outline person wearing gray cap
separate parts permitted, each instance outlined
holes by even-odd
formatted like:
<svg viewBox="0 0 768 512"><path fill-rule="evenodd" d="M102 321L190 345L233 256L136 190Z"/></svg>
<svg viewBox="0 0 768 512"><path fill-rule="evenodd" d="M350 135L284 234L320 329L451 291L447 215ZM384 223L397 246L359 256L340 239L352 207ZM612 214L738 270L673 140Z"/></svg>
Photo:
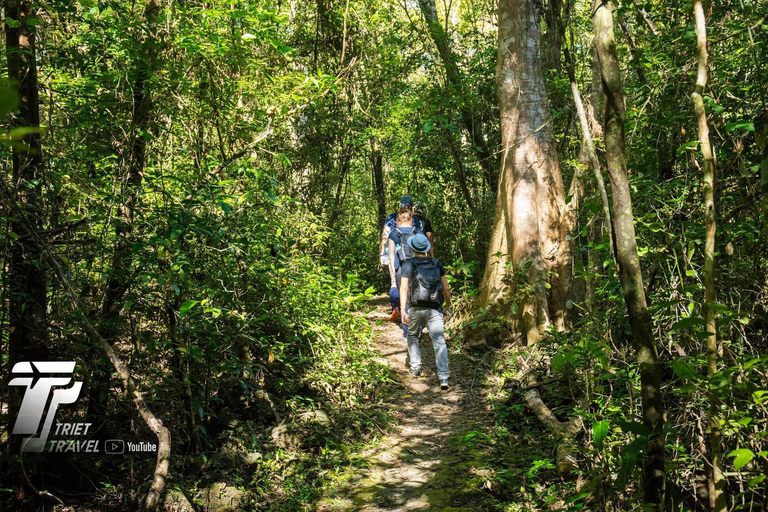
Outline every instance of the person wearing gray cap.
<svg viewBox="0 0 768 512"><path fill-rule="evenodd" d="M426 326L431 337L434 350L438 376L442 390L448 389L449 370L447 348L444 337L444 320L451 317L451 295L444 268L438 259L427 257L431 244L424 234L418 233L407 240L415 255L404 263L401 268L400 302L401 318L404 325L408 326L407 341L411 375L417 377L421 375L422 367L419 339L422 328Z"/></svg>

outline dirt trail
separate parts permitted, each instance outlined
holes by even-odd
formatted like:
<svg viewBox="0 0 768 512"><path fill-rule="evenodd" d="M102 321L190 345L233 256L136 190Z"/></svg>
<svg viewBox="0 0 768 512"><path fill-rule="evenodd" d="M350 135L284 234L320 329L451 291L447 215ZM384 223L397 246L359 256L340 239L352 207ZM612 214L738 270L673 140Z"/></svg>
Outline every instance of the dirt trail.
<svg viewBox="0 0 768 512"><path fill-rule="evenodd" d="M396 510L494 510L492 495L482 489L485 475L477 463L484 455L478 447L462 441L469 434L483 430L491 420L479 389L482 376L475 372L476 365L461 354L449 353L450 389L442 391L437 378L433 347L428 334L422 334L421 341L423 367L422 378L412 378L405 365L407 351L400 326L389 321L389 304L387 296L372 301L375 309L366 315L376 335L376 345L381 354L381 363L389 365L402 385L391 396L389 405L397 423L388 435L363 455L368 463L368 468L357 469L345 489L339 490L335 498L325 499L317 510L359 510L363 511Z"/></svg>

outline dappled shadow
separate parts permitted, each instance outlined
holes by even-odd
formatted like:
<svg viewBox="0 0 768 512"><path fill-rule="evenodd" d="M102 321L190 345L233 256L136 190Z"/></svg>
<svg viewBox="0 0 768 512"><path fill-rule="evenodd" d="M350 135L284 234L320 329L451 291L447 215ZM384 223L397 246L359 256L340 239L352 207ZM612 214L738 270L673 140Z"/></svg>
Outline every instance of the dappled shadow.
<svg viewBox="0 0 768 512"><path fill-rule="evenodd" d="M385 296L371 303L377 307L367 315L377 336L377 346L401 385L392 398L393 415L397 420L390 433L372 448L363 453L363 466L352 470L347 483L334 494L317 504L315 510L493 510L493 497L482 488L484 480L481 469L486 453L481 449L468 449L459 442L463 434L481 426L488 413L479 397L474 397L469 390L475 377L473 364L462 354L450 353L451 388L446 391L440 390L431 338L423 333L420 342L423 364L423 377L412 378L406 368L407 350L398 324L389 322L389 304Z"/></svg>

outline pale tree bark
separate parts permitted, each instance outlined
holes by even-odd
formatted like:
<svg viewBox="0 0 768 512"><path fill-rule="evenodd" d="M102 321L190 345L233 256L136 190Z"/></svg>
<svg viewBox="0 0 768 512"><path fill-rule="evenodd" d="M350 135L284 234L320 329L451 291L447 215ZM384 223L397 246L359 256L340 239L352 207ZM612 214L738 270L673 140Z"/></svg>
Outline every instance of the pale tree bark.
<svg viewBox="0 0 768 512"><path fill-rule="evenodd" d="M12 152L12 163L13 193L8 199L21 206L19 214L10 224L10 231L19 236L11 245L9 267L9 290L8 307L9 321L8 344L9 367L21 360L48 360L46 316L47 300L47 280L40 253L31 237L31 232L42 231L44 217L42 191L43 169L39 128L40 121L34 21L34 2L7 0L3 4L5 11L5 30L8 77L19 98L19 114L12 119L13 127L31 130L20 140L24 147L14 146ZM20 405L21 395L13 390L9 398L10 413L13 418ZM9 445L12 452L18 452L21 441L17 436L11 438Z"/></svg>
<svg viewBox="0 0 768 512"><path fill-rule="evenodd" d="M588 158L589 164L593 171L601 200L604 218L604 224L608 237L611 256L615 258L609 199L607 193L600 163L595 149L586 108L584 106L575 75L575 66L567 43L563 48L572 95L578 118L583 140L583 149ZM567 228L570 233L575 226L575 218L578 212L578 203L574 204L574 200L569 203L570 217ZM558 16L558 23L561 34L565 40L565 25Z"/></svg>
<svg viewBox="0 0 768 512"><path fill-rule="evenodd" d="M658 35L658 31L656 26L649 14L645 9L641 1L642 0L633 0L633 3L640 17L647 26L651 32L654 36Z"/></svg>
<svg viewBox="0 0 768 512"><path fill-rule="evenodd" d="M438 17L435 0L419 0L419 6L428 29L429 34L437 49L446 71L447 84L460 92L462 88L461 75L451 48L450 40ZM495 190L497 185L496 159L490 150L484 136L480 122L466 106L461 111L461 118L479 162L485 173L485 177L491 190Z"/></svg>
<svg viewBox="0 0 768 512"><path fill-rule="evenodd" d="M570 292L571 274L571 251L567 242L564 218L566 210L564 189L553 137L548 102L541 69L539 15L535 2L526 0L502 0L499 5L499 44L497 66L497 90L501 120L502 148L500 199L497 203L505 222L508 248L507 254L511 268L516 274L515 290L507 290L506 294L518 297L518 328L528 344L535 344L549 326L565 328L566 304ZM488 276L485 283L499 280ZM489 266L485 273L499 270Z"/></svg>
<svg viewBox="0 0 768 512"><path fill-rule="evenodd" d="M638 254L627 169L624 128L625 108L620 72L616 51L613 27L613 7L610 1L593 0L593 22L599 66L606 97L604 130L607 166L611 181L614 229L620 280L629 318L633 344L636 351L640 370L643 422L650 432L649 438L645 448L646 458L643 474L644 500L649 509L663 510L666 477L663 428L664 424L657 345L653 335L651 318L647 305L640 262Z"/></svg>
<svg viewBox="0 0 768 512"><path fill-rule="evenodd" d="M509 259L508 254L508 244L506 226L506 217L504 213L506 198L503 193L506 188L506 180L502 173L497 194L493 224L484 273L481 281L480 292L475 304L482 307L492 306L496 304L507 295L508 289L505 279Z"/></svg>
<svg viewBox="0 0 768 512"><path fill-rule="evenodd" d="M712 306L716 300L716 293L714 275L714 258L716 227L714 190L715 168L715 159L710 142L706 111L703 99L703 93L706 87L708 58L705 14L701 0L694 0L693 6L697 39L697 77L695 87L691 97L693 101L698 124L699 142L703 158L702 188L705 213L704 281L705 293L705 300L702 308L707 330L706 351L708 374L711 378L718 370L718 353L715 312ZM720 428L720 400L713 391L710 396L708 440L712 469L709 473L708 484L710 510L721 512L726 510L724 487L725 483L722 465L722 434Z"/></svg>

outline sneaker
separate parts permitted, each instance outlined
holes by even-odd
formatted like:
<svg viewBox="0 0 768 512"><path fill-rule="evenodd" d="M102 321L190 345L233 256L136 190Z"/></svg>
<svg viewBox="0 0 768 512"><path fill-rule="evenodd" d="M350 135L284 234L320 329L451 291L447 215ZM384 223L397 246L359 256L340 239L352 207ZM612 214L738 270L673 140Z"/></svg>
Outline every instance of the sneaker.
<svg viewBox="0 0 768 512"><path fill-rule="evenodd" d="M412 377L419 377L422 375L422 371L421 368L415 370L411 368L409 371Z"/></svg>
<svg viewBox="0 0 768 512"><path fill-rule="evenodd" d="M399 307L395 307L392 312L390 317L390 321L393 322L399 322L401 317L400 313L400 309Z"/></svg>
<svg viewBox="0 0 768 512"><path fill-rule="evenodd" d="M441 390L447 390L449 386L448 384L448 380L446 379L442 379L441 378L440 383Z"/></svg>

